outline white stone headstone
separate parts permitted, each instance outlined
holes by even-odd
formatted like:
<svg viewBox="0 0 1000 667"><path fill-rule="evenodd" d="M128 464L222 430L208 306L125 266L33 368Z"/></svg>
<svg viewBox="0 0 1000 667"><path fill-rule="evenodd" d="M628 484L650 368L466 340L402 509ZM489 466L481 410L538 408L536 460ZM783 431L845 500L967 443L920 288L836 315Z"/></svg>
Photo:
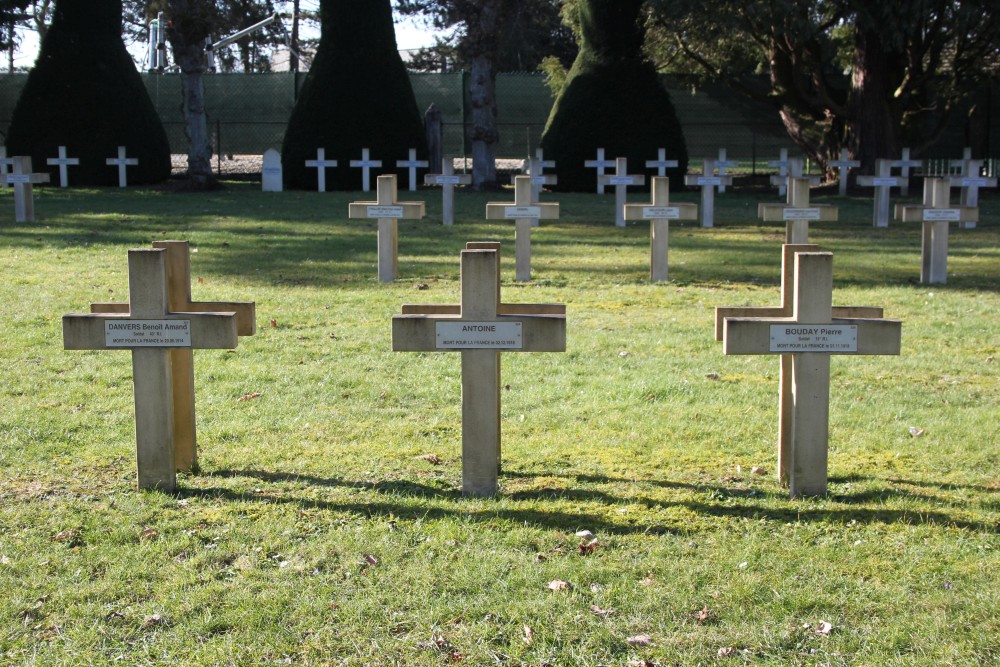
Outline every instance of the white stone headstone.
<svg viewBox="0 0 1000 667"><path fill-rule="evenodd" d="M283 173L280 153L274 149L269 149L263 154L262 169L262 192L283 192Z"/></svg>

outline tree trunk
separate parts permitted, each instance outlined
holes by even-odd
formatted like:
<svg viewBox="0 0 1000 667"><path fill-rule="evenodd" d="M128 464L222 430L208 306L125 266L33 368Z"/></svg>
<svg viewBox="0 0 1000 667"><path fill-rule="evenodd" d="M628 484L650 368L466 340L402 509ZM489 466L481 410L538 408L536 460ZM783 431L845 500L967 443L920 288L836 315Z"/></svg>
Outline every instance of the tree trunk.
<svg viewBox="0 0 1000 667"><path fill-rule="evenodd" d="M496 149L499 138L495 90L496 76L494 63L498 46L498 36L501 11L500 0L486 0L481 3L477 16L467 24L470 52L470 97L472 108L472 131L471 136L473 164L473 187L477 190L491 190L497 188L496 166Z"/></svg>
<svg viewBox="0 0 1000 667"><path fill-rule="evenodd" d="M896 159L900 151L899 138L902 120L901 114L896 111L892 94L899 82L892 81L890 61L891 55L887 54L879 34L874 30L867 30L857 27L855 35L854 66L848 102L848 147L855 158L861 162L859 173L874 174L876 159Z"/></svg>

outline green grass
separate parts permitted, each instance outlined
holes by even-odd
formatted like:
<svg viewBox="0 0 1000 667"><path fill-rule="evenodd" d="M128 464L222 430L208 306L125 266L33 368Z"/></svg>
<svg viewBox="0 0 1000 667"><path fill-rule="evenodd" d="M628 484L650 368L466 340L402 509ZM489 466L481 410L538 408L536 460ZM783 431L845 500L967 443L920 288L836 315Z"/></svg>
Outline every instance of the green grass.
<svg viewBox="0 0 1000 667"><path fill-rule="evenodd" d="M671 283L648 284L648 224L613 228L612 195L560 195L562 219L534 231L534 282L513 284L513 227L483 221L485 195L460 193L455 227L440 226L440 193L426 190L429 221L400 223L400 281L386 286L375 281L375 224L344 219L353 193L259 193L254 186L235 184L222 193L196 195L150 190L43 190L37 199L38 223L14 226L9 190L0 194L0 304L0 588L0 665L644 665L985 665L1000 662L1000 473L1000 332L1000 198L987 194L977 230L952 230L948 286L919 285L919 230L913 226L872 229L870 198L816 198L840 205L841 222L813 224L812 240L834 253L835 304L878 305L904 322L900 357L835 357L832 362L830 496L791 501L775 479L778 361L769 357L726 357L712 335L715 305L776 305L782 229L755 221L756 203L777 197L731 192L717 199L717 227L671 226ZM232 351L198 351L196 365L201 474L181 476L177 495L135 491L131 366L126 352L63 352L60 315L127 296L126 250L168 237L191 240L195 300L256 300L259 331ZM391 353L390 318L406 302L457 302L459 250L469 239L505 242L503 300L568 304L567 353L503 355L504 470L497 499L463 499L460 494L460 371L458 354ZM592 530L600 546L583 556L575 531ZM653 646L631 646L627 638L649 634ZM550 591L553 579L569 582L568 590Z"/></svg>

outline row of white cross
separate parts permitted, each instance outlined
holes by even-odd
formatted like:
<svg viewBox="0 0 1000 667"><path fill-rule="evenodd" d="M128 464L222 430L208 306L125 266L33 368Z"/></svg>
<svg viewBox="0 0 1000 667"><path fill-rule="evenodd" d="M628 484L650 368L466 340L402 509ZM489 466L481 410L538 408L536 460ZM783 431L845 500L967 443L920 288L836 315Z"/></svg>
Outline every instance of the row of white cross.
<svg viewBox="0 0 1000 667"><path fill-rule="evenodd" d="M0 182L4 185L21 182L27 173L32 183L46 183L50 181L46 174L31 174L32 168L30 157L20 156L8 157L6 147L0 146ZM69 187L69 178L68 167L80 165L79 158L68 157L66 146L58 146L58 157L46 159L47 166L59 166L60 186L64 188ZM126 147L119 145L116 157L106 159L106 165L117 167L119 179L119 187L123 188L127 187L127 166L138 166L138 159L126 157ZM15 178L11 179L7 169L12 167ZM28 160L18 164L18 160Z"/></svg>
<svg viewBox="0 0 1000 667"><path fill-rule="evenodd" d="M151 249L129 250L129 302L91 304L91 313L63 315L63 346L69 350L128 350L132 354L136 431L138 487L174 492L177 470L188 471L197 465L193 349L235 349L239 337L255 334L254 302L196 302L190 295L190 252L186 241L160 241ZM832 254L810 245L783 245L780 307L717 307L714 330L726 354L779 355L781 360L778 477L794 497L827 493L830 355L891 355L900 353L901 321L884 318L881 307L832 306ZM500 243L468 243L461 254L461 299L459 304L406 305L391 319L393 351L459 351L462 358L462 490L465 495L488 496L497 494L501 457L500 352L561 352L566 350L566 307L562 304L504 304L500 294ZM527 191L531 183L525 179L517 184Z"/></svg>

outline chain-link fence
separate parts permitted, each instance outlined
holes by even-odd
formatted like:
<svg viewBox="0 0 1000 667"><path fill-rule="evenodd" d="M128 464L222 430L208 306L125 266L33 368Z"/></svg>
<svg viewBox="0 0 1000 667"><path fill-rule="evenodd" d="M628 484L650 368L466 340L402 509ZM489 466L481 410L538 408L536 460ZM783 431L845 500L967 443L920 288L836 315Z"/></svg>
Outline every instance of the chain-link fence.
<svg viewBox="0 0 1000 667"><path fill-rule="evenodd" d="M768 163L777 159L782 148L794 156L802 153L789 138L773 107L747 100L722 86L705 86L694 90L664 78L683 128L692 167L697 170L700 159L717 158L719 149L726 149L728 159L737 162L734 173L755 174L774 172ZM204 77L205 105L218 166L222 167L229 155L261 155L267 148L280 148L286 126L305 74L273 73L265 74L212 74ZM496 90L500 139L496 154L500 158L524 158L537 146L554 100L540 73L498 74ZM468 140L471 122L468 73L462 72L447 73L411 73L411 80L418 106L423 112L433 103L442 113L444 155L467 156L472 152ZM178 74L156 75L143 74L144 81L166 129L173 153L185 155L187 148L181 104L181 80ZM943 160L960 157L967 138L963 120L957 117L938 142L922 152L925 159L942 161L932 163L936 172L946 167ZM0 131L6 134L14 106L28 75L22 74L0 75ZM990 155L1000 155L1000 114L992 114L985 126ZM1000 98L1000 85L994 85L991 98Z"/></svg>

